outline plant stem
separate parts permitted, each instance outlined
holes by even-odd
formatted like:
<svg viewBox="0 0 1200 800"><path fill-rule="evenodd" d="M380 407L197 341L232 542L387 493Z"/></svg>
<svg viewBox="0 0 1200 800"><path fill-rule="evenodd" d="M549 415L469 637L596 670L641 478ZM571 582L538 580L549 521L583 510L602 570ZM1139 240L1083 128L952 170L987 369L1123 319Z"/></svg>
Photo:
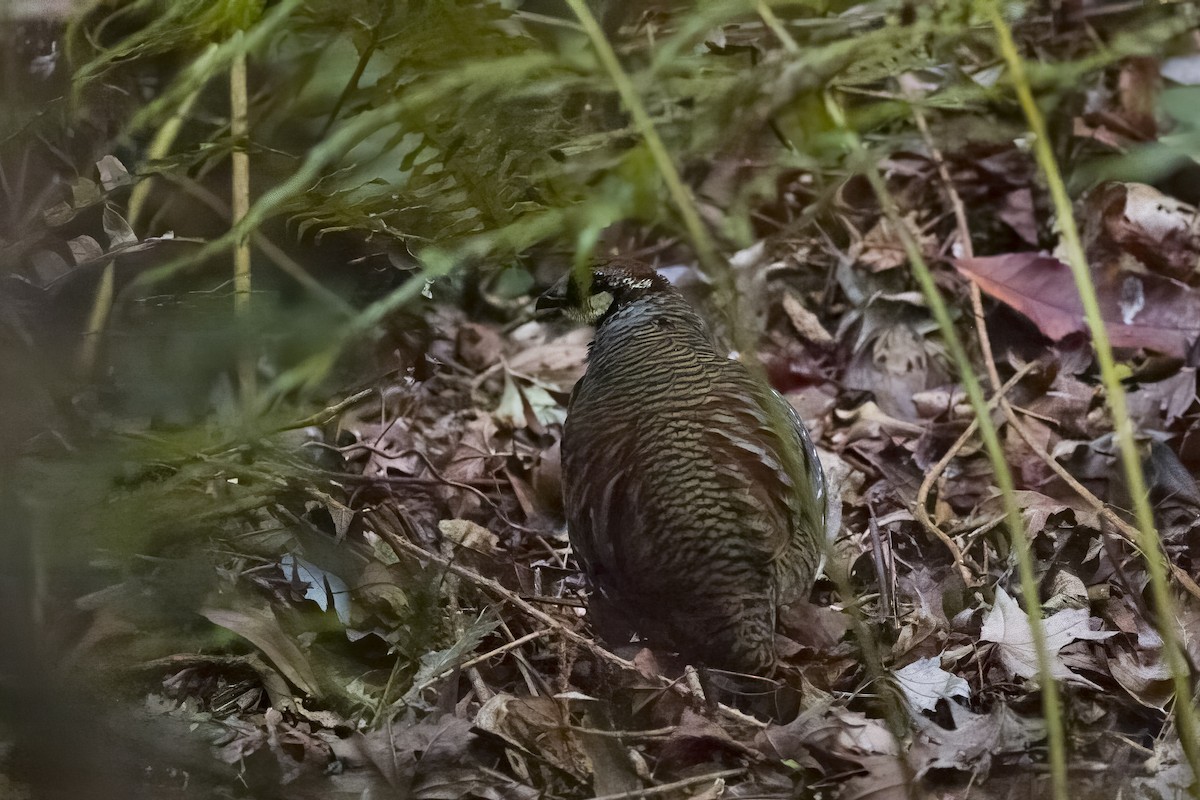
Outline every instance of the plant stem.
<svg viewBox="0 0 1200 800"><path fill-rule="evenodd" d="M1000 490L1013 550L1017 558L1020 587L1030 624L1041 686L1043 715L1046 720L1053 796L1058 800L1067 800L1065 738L1057 682L1053 674L1028 539L1014 491L1015 487L988 404L963 344L955 329L947 307L919 248L874 162L866 151L859 137L848 125L840 105L827 93L826 105L831 118L841 130L859 167L870 183L889 222L900 237L914 274L941 332L945 345L955 364L975 414L981 436Z"/></svg>
<svg viewBox="0 0 1200 800"><path fill-rule="evenodd" d="M248 214L250 206L250 185L248 143L248 100L246 51L242 49L232 59L230 74L231 130L234 146L231 158L232 174L231 206L232 210L232 224L235 228ZM255 365L256 359L248 333L248 324L250 317L252 281L249 237L244 236L236 244L234 250L234 301L235 315L241 325L244 337L238 366L239 380L243 397L246 402L252 402L257 392ZM244 36L239 30L234 36Z"/></svg>
<svg viewBox="0 0 1200 800"><path fill-rule="evenodd" d="M1139 537L1138 546L1145 558L1153 599L1159 619L1158 632L1163 640L1163 654L1171 674L1175 691L1174 713L1182 747L1193 774L1190 794L1200 798L1200 744L1187 663L1176 634L1176 618L1166 576L1166 559L1153 519L1148 493L1125 396L1074 216L1071 202L1051 147L1044 119L1038 107L1010 30L994 1L987 3L987 11L997 33L1000 51L1010 69L1016 94L1034 137L1034 152L1048 184L1069 266L1084 308L1111 414L1123 469L1132 499Z"/></svg>

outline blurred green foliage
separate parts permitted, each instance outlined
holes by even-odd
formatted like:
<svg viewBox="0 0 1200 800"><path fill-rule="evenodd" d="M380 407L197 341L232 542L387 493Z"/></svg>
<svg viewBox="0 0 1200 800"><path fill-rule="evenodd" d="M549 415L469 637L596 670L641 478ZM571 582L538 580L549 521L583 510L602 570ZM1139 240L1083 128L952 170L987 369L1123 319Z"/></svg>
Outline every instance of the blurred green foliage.
<svg viewBox="0 0 1200 800"><path fill-rule="evenodd" d="M262 187L248 227L282 214L301 232L357 231L402 242L438 274L466 262L498 266L544 242L570 251L623 220L677 235L681 227L657 172L576 21L557 8L534 12L515 2L439 1L389 3L297 1L271 4L244 38L221 36L256 16L244 3L166 3L141 0L77 23L78 37L96 48L75 73L78 91L123 65L156 54L179 52L191 60L156 99L133 116L132 129L161 124L180 101L220 73L238 47L252 49L262 90L253 110L253 137L262 158L291 160L297 170L280 169L278 184ZM752 211L772 194L777 177L800 168L819 176L838 172L843 155L821 108L820 93L837 88L851 99L861 132L897 145L912 136L907 100L888 81L906 72L927 78L922 105L960 114L980 113L1011 92L997 76L990 30L971 2L955 0L918 4L885 0L844 8L821 2L777 3L774 11L798 50L785 50L751 3L722 0L690 9L670 3L670 23L657 27L654 14L616 1L595 6L668 149L695 186L714 194L698 198L727 251L744 247L759 237ZM1048 98L1077 84L1080 75L1131 54L1152 52L1187 25L1163 12L1097 50L1034 71ZM728 186L706 181L725 161L752 159L755 168ZM101 33L123 17L145 20L140 29L103 45ZM1019 21L1026 5L1014 2L1008 12Z"/></svg>

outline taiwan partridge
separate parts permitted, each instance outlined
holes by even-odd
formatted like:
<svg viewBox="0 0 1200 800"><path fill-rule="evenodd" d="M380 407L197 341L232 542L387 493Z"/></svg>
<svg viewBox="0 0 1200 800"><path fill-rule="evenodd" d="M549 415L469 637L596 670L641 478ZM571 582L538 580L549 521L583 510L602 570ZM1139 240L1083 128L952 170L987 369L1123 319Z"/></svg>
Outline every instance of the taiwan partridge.
<svg viewBox="0 0 1200 800"><path fill-rule="evenodd" d="M589 282L570 275L539 299L538 308L561 307L596 324L586 372L571 395L562 443L564 498L570 542L592 586L591 612L622 620L653 643L673 647L682 657L711 667L758 674L770 673L776 661L774 634L777 607L808 595L823 554L826 510L825 481L814 447L798 414L778 393L753 378L745 366L718 349L706 325L678 291L645 263L619 259L593 268Z"/></svg>

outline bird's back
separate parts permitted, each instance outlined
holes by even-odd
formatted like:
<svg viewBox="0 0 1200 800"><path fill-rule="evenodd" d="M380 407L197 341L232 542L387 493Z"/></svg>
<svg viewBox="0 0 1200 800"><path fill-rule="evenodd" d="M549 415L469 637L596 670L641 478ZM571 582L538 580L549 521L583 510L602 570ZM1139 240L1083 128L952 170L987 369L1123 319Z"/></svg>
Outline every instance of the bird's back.
<svg viewBox="0 0 1200 800"><path fill-rule="evenodd" d="M713 344L702 321L674 290L637 301L616 311L597 331L586 374L572 395L563 443L565 501L572 543L598 594L647 636L667 639L685 655L712 665L748 671L763 671L773 664L775 609L809 591L821 552L824 529L824 487L814 450L795 412L774 392L759 385L741 364L724 357Z"/></svg>

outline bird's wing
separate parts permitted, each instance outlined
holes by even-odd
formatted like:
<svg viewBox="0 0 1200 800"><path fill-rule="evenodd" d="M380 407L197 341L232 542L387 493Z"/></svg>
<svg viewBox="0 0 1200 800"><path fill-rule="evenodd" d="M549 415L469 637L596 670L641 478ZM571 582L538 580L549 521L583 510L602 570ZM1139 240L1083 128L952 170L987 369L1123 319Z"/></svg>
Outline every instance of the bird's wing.
<svg viewBox="0 0 1200 800"><path fill-rule="evenodd" d="M612 453L613 458L600 460L590 448L581 453L569 444L574 435L595 441L595 431L588 428L579 429L584 424L578 415L573 421L570 417L564 434L563 459L564 503L571 543L576 556L584 570L601 589L610 586L628 572L624 560L628 549L624 538L634 530L637 486L628 470L613 467L621 463L620 457Z"/></svg>
<svg viewBox="0 0 1200 800"><path fill-rule="evenodd" d="M723 365L725 374L714 386L706 401L706 415L713 421L708 441L727 457L732 469L739 470L751 496L754 508L762 517L760 547L776 559L797 545L797 537L804 537L801 545L819 549L824 528L826 489L815 448L797 412L773 389L758 384L740 364L730 361Z"/></svg>

